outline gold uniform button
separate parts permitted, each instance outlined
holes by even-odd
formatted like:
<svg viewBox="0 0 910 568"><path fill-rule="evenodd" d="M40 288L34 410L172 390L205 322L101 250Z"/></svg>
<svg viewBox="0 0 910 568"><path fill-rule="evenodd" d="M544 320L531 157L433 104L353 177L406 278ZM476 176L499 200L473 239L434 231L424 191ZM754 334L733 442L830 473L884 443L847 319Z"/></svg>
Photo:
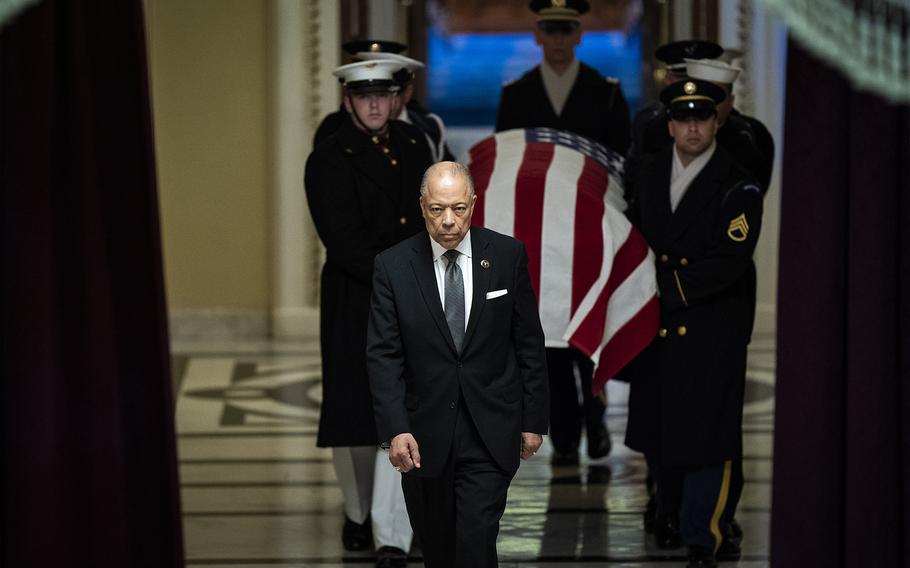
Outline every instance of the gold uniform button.
<svg viewBox="0 0 910 568"><path fill-rule="evenodd" d="M396 159L392 159L391 161L391 165L393 166L397 166L398 163Z"/></svg>
<svg viewBox="0 0 910 568"><path fill-rule="evenodd" d="M677 331L679 336L684 336L687 334L687 330L686 326L680 326Z"/></svg>
<svg viewBox="0 0 910 568"><path fill-rule="evenodd" d="M401 225L404 225L408 222L407 221L406 217L401 217L399 220L399 221Z"/></svg>
<svg viewBox="0 0 910 568"><path fill-rule="evenodd" d="M660 261L663 263L667 263L669 260L669 258L667 254L662 254L660 257Z"/></svg>
<svg viewBox="0 0 910 568"><path fill-rule="evenodd" d="M689 261L685 258L681 258L680 263L680 265L684 267L688 265Z"/></svg>
<svg viewBox="0 0 910 568"><path fill-rule="evenodd" d="M659 336L662 338L666 337L668 333L668 330L665 328L660 328L658 332Z"/></svg>
<svg viewBox="0 0 910 568"><path fill-rule="evenodd" d="M384 146L383 151L385 154L389 154L390 151L389 148L385 147Z"/></svg>

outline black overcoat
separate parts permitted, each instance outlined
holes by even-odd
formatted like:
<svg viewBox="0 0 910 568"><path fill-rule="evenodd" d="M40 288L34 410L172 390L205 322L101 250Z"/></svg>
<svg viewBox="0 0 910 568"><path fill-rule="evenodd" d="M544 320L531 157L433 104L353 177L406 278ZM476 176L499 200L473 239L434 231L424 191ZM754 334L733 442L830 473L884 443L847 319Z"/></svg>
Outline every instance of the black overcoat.
<svg viewBox="0 0 910 568"><path fill-rule="evenodd" d="M393 166L366 134L358 130L348 118L341 127L314 149L306 163L305 188L309 206L317 231L326 249L326 259L321 278L320 323L323 397L317 442L320 447L374 445L378 443L365 362L366 335L374 256L381 251L425 228L419 206L419 188L422 175L431 163L428 148L421 133L409 125L393 120L390 127L390 147L399 165Z"/></svg>
<svg viewBox="0 0 910 568"><path fill-rule="evenodd" d="M636 200L628 213L655 252L660 304L661 325L658 336L624 373L630 382L629 417L626 442L629 447L659 456L663 464L692 466L715 464L741 456L741 429L747 346L750 340L755 312L756 277L752 256L761 226L762 202L760 187L718 146L711 160L694 180L675 211L671 212L669 197L672 156L672 146L649 158L637 172Z"/></svg>
<svg viewBox="0 0 910 568"><path fill-rule="evenodd" d="M495 127L496 132L518 128L540 128L544 127L570 131L592 139L623 155L627 153L630 137L630 120L628 106L618 81L606 79L590 66L580 62L578 75L566 101L562 113L557 115L546 93L539 65L515 81L504 86L502 90Z"/></svg>

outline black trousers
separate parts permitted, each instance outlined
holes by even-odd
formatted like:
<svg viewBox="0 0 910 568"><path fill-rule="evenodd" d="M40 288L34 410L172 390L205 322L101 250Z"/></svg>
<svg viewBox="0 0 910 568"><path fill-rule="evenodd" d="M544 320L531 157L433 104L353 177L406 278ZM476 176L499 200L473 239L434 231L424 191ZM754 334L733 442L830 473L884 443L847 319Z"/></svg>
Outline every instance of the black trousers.
<svg viewBox="0 0 910 568"><path fill-rule="evenodd" d="M578 449L583 423L588 434L588 442L607 434L604 423L605 405L603 401L592 393L593 362L579 351L573 348L546 348L550 393L550 438L556 451L562 453L568 453ZM577 367L583 403L579 406L579 398L575 375Z"/></svg>
<svg viewBox="0 0 910 568"><path fill-rule="evenodd" d="M496 568L498 564L496 545L500 520L504 512L509 484L515 472L507 472L498 466L482 441L464 402L460 396L453 442L448 461L440 476L431 478L417 477L407 474L402 475L402 485L410 521L415 533L419 536L426 568ZM515 452L520 451L520 442L516 440Z"/></svg>

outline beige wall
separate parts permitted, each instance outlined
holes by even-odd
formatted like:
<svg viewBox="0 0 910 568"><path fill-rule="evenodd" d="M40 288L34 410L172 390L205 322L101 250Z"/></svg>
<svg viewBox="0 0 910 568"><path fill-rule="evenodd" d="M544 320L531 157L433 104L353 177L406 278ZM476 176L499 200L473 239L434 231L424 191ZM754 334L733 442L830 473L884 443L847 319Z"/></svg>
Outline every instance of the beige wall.
<svg viewBox="0 0 910 568"><path fill-rule="evenodd" d="M194 309L251 310L266 312L269 306L269 160L269 3L265 0L150 0L146 5L151 81L168 302L171 310Z"/></svg>

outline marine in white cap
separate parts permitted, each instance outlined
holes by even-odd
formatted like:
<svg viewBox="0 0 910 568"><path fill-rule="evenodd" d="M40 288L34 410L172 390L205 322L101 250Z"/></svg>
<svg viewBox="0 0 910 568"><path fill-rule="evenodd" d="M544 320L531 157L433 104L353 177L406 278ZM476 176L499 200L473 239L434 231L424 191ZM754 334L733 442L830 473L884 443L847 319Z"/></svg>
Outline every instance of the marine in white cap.
<svg viewBox="0 0 910 568"><path fill-rule="evenodd" d="M394 75L401 88L398 99L399 103L397 110L393 110L393 117L404 122L414 125L423 132L431 151L434 162L443 161L454 161L454 156L447 146L445 126L441 118L437 115L426 110L414 97L414 81L417 72L425 68L425 64L412 58L399 54L383 52L367 51L357 53L355 56L365 61L372 61L383 60L395 62L400 66Z"/></svg>
<svg viewBox="0 0 910 568"><path fill-rule="evenodd" d="M392 118L401 87L394 74L400 69L400 63L380 60L357 62L339 67L332 72L343 85L343 113L337 128L316 145L306 164L304 184L310 212L326 251L320 290L320 337L322 361L322 399L317 446L331 448L334 468L343 493L345 518L341 544L348 550L376 549L376 565L383 567L405 566L413 537L398 473L388 467L388 453L376 449L379 445L365 360L365 349L374 255L423 229L418 197L422 174L433 162L420 130Z"/></svg>

